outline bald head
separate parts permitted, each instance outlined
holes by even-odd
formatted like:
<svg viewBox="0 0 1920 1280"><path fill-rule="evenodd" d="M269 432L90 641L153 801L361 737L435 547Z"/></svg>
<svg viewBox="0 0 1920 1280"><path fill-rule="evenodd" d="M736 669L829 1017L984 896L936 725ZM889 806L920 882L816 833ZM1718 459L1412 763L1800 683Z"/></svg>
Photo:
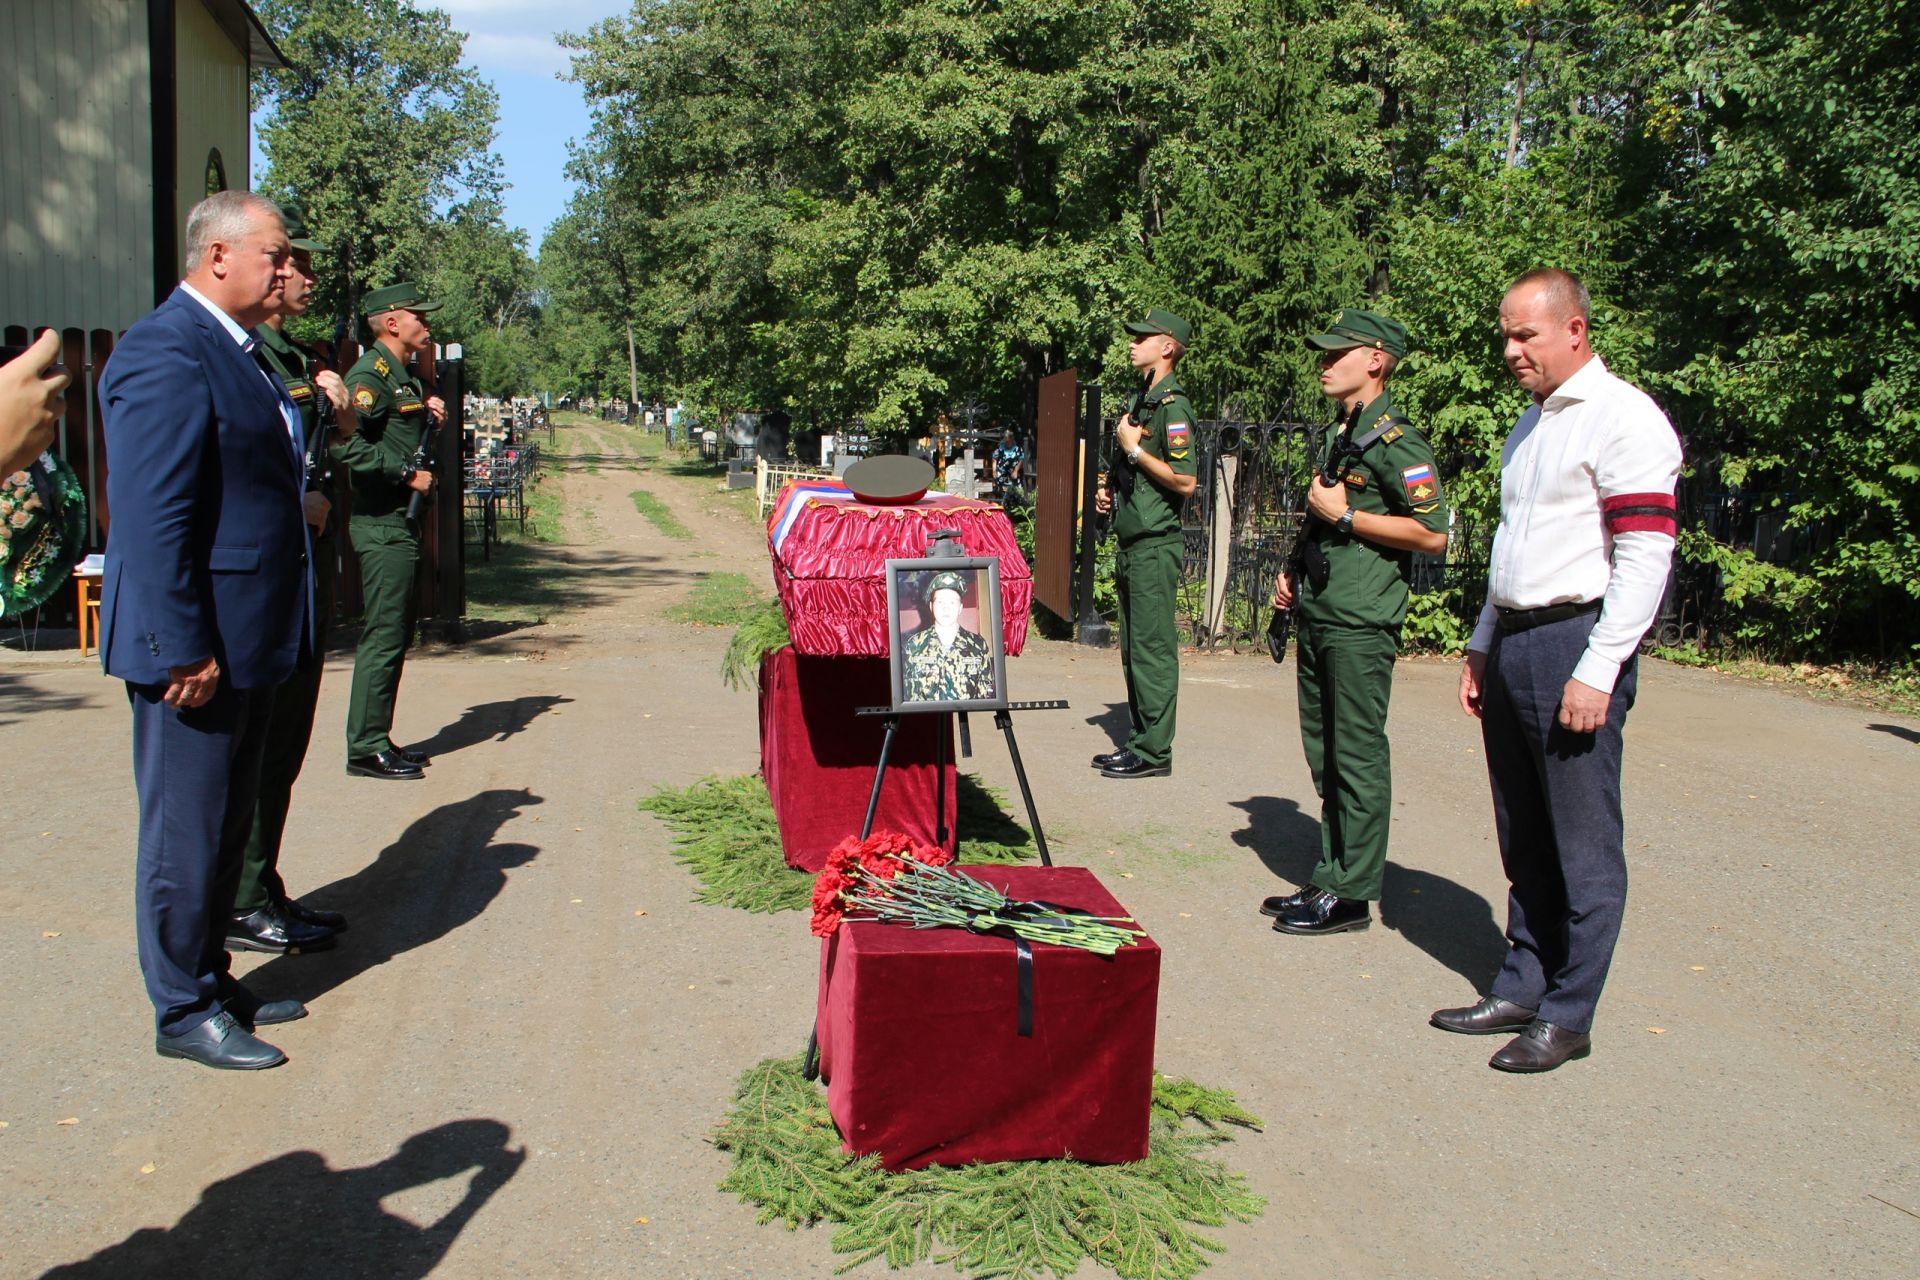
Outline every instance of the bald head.
<svg viewBox="0 0 1920 1280"><path fill-rule="evenodd" d="M1538 401L1545 399L1593 357L1588 338L1590 295L1576 276L1557 268L1542 268L1527 272L1516 280L1503 299L1500 309L1500 330L1506 363L1520 385Z"/></svg>

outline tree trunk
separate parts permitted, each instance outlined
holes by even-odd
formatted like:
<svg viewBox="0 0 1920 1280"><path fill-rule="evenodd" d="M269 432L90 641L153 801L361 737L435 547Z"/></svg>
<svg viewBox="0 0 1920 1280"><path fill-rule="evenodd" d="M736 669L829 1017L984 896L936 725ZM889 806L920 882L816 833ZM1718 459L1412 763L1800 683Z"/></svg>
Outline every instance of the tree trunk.
<svg viewBox="0 0 1920 1280"><path fill-rule="evenodd" d="M1536 30L1528 30L1516 80L1515 103L1510 124L1506 161L1506 166L1510 168L1517 164L1520 141L1522 115L1526 96L1527 75L1537 36Z"/></svg>
<svg viewBox="0 0 1920 1280"><path fill-rule="evenodd" d="M629 359L629 378L630 388L629 405L636 405L638 401L637 374L637 361L633 331L630 318L625 322L625 328Z"/></svg>

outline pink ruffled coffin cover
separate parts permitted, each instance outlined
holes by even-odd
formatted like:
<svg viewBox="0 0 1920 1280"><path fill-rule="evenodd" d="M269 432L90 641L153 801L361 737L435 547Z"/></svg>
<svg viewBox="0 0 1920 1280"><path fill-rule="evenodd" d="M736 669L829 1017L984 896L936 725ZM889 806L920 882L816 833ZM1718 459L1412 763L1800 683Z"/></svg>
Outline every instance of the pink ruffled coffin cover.
<svg viewBox="0 0 1920 1280"><path fill-rule="evenodd" d="M789 481L776 501L767 526L776 588L796 651L807 656L887 656L888 650L885 567L886 560L923 557L936 529L958 529L966 555L999 557L1004 647L1008 657L1022 652L1032 596L1031 572L1019 549L1010 519L998 504L933 493L907 505L878 505L861 502L840 480Z"/></svg>

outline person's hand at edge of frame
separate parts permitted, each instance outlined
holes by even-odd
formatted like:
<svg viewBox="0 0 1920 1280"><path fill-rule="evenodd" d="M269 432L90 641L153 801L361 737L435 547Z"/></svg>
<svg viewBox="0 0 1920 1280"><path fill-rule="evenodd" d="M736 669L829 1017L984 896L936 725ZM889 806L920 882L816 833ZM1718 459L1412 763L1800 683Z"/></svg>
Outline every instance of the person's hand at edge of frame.
<svg viewBox="0 0 1920 1280"><path fill-rule="evenodd" d="M60 334L48 328L24 353L0 367L0 475L10 475L34 462L54 442L56 424L65 411L64 392L72 381L69 371L56 366L60 348Z"/></svg>

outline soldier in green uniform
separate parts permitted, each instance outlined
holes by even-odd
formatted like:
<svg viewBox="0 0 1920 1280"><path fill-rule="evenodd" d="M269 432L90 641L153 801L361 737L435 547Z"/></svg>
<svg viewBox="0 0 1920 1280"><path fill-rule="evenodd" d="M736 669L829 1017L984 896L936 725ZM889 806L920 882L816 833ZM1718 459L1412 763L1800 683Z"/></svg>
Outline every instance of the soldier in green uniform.
<svg viewBox="0 0 1920 1280"><path fill-rule="evenodd" d="M375 340L349 373L346 383L359 424L354 437L334 450L334 457L351 471L355 493L349 533L361 563L364 627L356 654L347 722L347 772L352 775L388 779L420 779L427 761L422 754L396 747L390 736L398 685L414 627L413 595L420 554L419 536L405 518L413 493L432 493L433 474L413 463L430 424L444 421L445 406L438 396L426 396L419 379L408 371L408 360L432 351L427 315L442 304L427 301L415 283L403 282L370 292L362 309Z"/></svg>
<svg viewBox="0 0 1920 1280"><path fill-rule="evenodd" d="M1340 484L1310 484L1307 570L1297 582L1282 574L1275 591L1275 607L1296 606L1298 704L1302 742L1321 806L1322 855L1309 883L1295 894L1267 899L1261 909L1282 933L1319 934L1367 928L1382 886L1391 813L1391 766L1386 724L1393 670L1408 602L1411 553L1444 551L1448 519L1431 448L1423 436L1394 412L1385 383L1408 345L1402 324L1369 311L1347 309L1326 332L1306 338L1319 351L1322 391L1346 413L1357 400L1365 406L1349 432L1330 432L1321 470L1335 469Z"/></svg>
<svg viewBox="0 0 1920 1280"><path fill-rule="evenodd" d="M227 947L278 954L328 948L347 922L339 913L307 907L287 894L277 864L294 784L308 748L324 663L326 628L333 609L336 561L332 493L323 481L325 457L316 459L312 451L352 435L353 419L340 375L324 367L310 377L308 364L318 356L283 334L285 318L307 313L315 280L311 256L325 247L309 238L300 206L280 205L290 242L293 269L281 296L281 311L255 331L254 357L268 373L281 381L299 412L308 478L305 506L311 541L316 642L311 660L266 696L264 746L252 829L244 853L234 908L226 928ZM323 401L332 412L332 440L316 441L316 426Z"/></svg>
<svg viewBox="0 0 1920 1280"><path fill-rule="evenodd" d="M996 695L991 647L982 636L960 626L966 578L953 570L935 573L927 588L927 600L934 622L907 637L903 655L903 681L907 701L971 701L992 699Z"/></svg>
<svg viewBox="0 0 1920 1280"><path fill-rule="evenodd" d="M1109 482L1096 493L1096 510L1113 514L1123 667L1128 691L1129 735L1121 750L1094 756L1092 764L1108 777L1128 779L1170 775L1179 678L1176 595L1183 555L1180 509L1197 486L1192 407L1175 377L1175 368L1191 340L1190 324L1166 310L1154 308L1143 321L1129 323L1131 364L1143 375L1143 387L1115 428L1115 444L1120 454Z"/></svg>

